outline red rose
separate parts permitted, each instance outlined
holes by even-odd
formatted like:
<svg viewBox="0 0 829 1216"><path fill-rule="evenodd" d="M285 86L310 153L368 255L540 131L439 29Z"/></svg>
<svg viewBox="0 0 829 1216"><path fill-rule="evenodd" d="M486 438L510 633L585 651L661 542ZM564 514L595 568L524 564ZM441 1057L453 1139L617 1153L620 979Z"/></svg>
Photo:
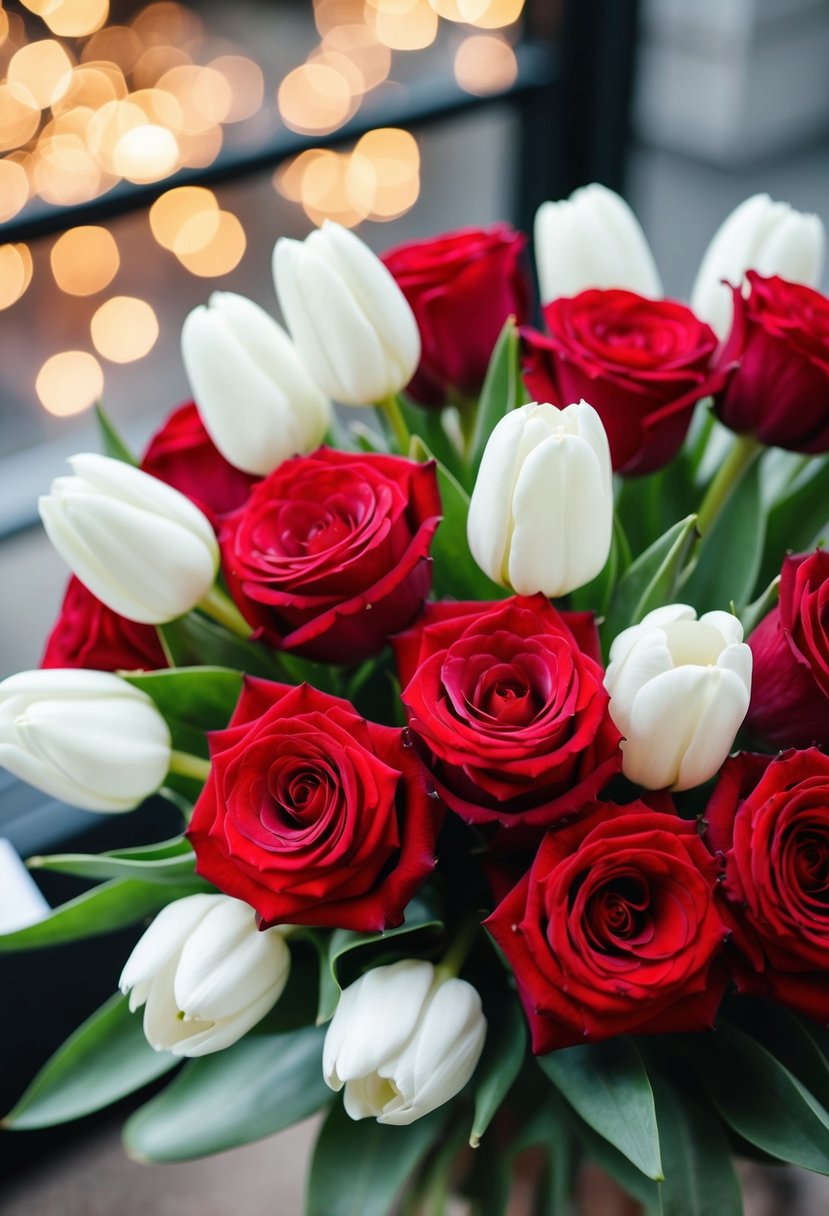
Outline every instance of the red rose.
<svg viewBox="0 0 829 1216"><path fill-rule="evenodd" d="M530 329L523 331L525 383L535 399L563 407L584 398L597 410L607 431L614 471L642 476L672 461L684 440L696 402L715 389L723 377L713 378L709 364L718 342L712 330L682 304L669 300L650 300L625 290L587 290L574 297L557 299L543 308L549 337Z"/></svg>
<svg viewBox="0 0 829 1216"><path fill-rule="evenodd" d="M775 746L807 747L814 742L829 748L829 552L818 550L812 554L787 557L782 565L779 603L757 626L747 640L754 656L751 698L746 724L757 737Z"/></svg>
<svg viewBox="0 0 829 1216"><path fill-rule="evenodd" d="M731 331L717 362L724 372L734 371L715 399L715 410L721 421L733 431L754 435L761 443L807 454L829 452L829 300L814 289L775 277L764 278L753 271L746 272L751 291L746 298L739 287L733 288L734 316Z"/></svg>
<svg viewBox="0 0 829 1216"><path fill-rule="evenodd" d="M450 808L470 823L496 822L510 829L546 826L572 814L593 797L621 767L620 734L609 718L594 617L587 613L560 614L540 595L487 603L428 603L418 624L393 640L408 719L441 797Z"/></svg>
<svg viewBox="0 0 829 1216"><path fill-rule="evenodd" d="M419 610L432 584L429 545L439 522L441 507L434 464L421 464L394 456L354 454L323 448L313 454L287 460L254 488L245 507L223 521L219 536L225 573L234 599L247 620L271 643L311 658L351 664L379 651L388 635L407 626Z"/></svg>
<svg viewBox="0 0 829 1216"><path fill-rule="evenodd" d="M187 835L197 855L197 872L225 893L248 902L258 913L263 926L290 923L375 931L401 924L407 903L435 866L434 851L440 820L417 763L403 744L402 731L364 721L348 702L303 685L293 687L248 677L228 729L210 734L211 775L197 803Z"/></svg>
<svg viewBox="0 0 829 1216"><path fill-rule="evenodd" d="M574 824L547 833L528 873L484 923L511 963L531 1030L533 1051L539 1055L559 1048L627 1033L647 1034L710 1029L727 983L727 972L717 962L726 931L715 906L714 891L718 868L699 837L695 824L635 802L625 806L594 804Z"/></svg>
<svg viewBox="0 0 829 1216"><path fill-rule="evenodd" d="M256 479L231 465L214 445L202 423L195 404L191 403L176 408L150 441L141 464L142 469L183 493L212 519L239 507L245 502Z"/></svg>
<svg viewBox="0 0 829 1216"><path fill-rule="evenodd" d="M733 923L734 971L739 991L771 996L826 1024L829 1016L829 757L814 748L802 751L791 750L775 758L745 754L727 760L706 812L705 844L722 860L725 872L724 891Z"/></svg>
<svg viewBox="0 0 829 1216"><path fill-rule="evenodd" d="M128 670L154 670L168 665L156 631L153 626L130 621L116 613L100 601L73 575L69 580L59 616L49 636L40 666L44 668L84 668L105 671Z"/></svg>
<svg viewBox="0 0 829 1216"><path fill-rule="evenodd" d="M400 246L384 254L383 260L401 288L416 316L422 343L421 363L406 392L423 406L442 406L451 396L474 397L478 396L500 331L511 314L522 324L529 316L531 293L525 262L526 237L503 223L486 230L468 229L433 239Z"/></svg>

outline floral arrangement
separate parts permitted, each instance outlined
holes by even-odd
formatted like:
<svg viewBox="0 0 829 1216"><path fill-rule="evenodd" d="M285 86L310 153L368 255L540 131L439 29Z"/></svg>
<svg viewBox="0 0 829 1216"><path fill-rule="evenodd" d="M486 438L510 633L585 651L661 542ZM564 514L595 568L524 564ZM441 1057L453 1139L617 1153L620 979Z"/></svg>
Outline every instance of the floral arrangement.
<svg viewBox="0 0 829 1216"><path fill-rule="evenodd" d="M504 225L405 246L378 259L355 235L333 225L275 247L274 280L289 334L249 299L218 293L186 319L181 346L195 402L174 411L137 463L101 412L105 455L79 454L40 503L44 527L73 573L41 666L0 683L0 764L53 796L93 812L125 813L156 793L173 804L184 831L164 842L137 841L128 816L116 851L29 858L31 868L77 875L93 885L43 920L0 938L0 951L35 949L136 925L117 993L48 1062L4 1122L17 1130L77 1119L169 1075L169 1083L130 1115L123 1135L133 1157L162 1163L218 1152L324 1111L307 1187L307 1216L443 1212L449 1192L466 1195L482 1216L506 1212L512 1169L532 1154L540 1211L570 1212L581 1161L593 1159L649 1212L734 1216L742 1210L733 1154L829 1170L829 556L821 547L829 513L829 303L816 289L824 251L821 222L760 195L737 208L712 240L688 305L665 298L643 231L618 195L594 185L540 211L534 239L544 328L536 328L525 237ZM335 417L330 402L376 410Z"/></svg>

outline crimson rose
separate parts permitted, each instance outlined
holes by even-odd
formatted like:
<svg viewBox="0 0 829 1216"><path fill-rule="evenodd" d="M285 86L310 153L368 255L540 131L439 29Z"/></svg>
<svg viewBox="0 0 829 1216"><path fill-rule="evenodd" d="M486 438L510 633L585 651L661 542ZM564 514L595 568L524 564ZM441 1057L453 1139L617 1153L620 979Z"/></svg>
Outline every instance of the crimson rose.
<svg viewBox="0 0 829 1216"><path fill-rule="evenodd" d="M627 1033L645 1034L710 1029L727 983L727 972L718 962L725 929L715 905L714 890L718 868L698 836L696 825L636 802L625 806L594 803L574 824L547 833L528 873L484 923L512 965L531 1031L535 1054Z"/></svg>
<svg viewBox="0 0 829 1216"><path fill-rule="evenodd" d="M419 368L405 391L423 406L441 406L454 394L472 398L479 394L496 341L507 318L512 315L522 324L529 316L531 294L524 256L526 237L505 224L498 224L487 230L467 229L433 239L403 245L389 251L382 257L412 308L420 330L422 350Z"/></svg>
<svg viewBox="0 0 829 1216"><path fill-rule="evenodd" d="M775 277L764 278L753 271L746 272L751 291L745 298L740 287L733 288L734 316L731 331L717 362L725 372L734 371L714 402L719 419L733 431L754 435L761 443L807 454L829 452L829 300L816 290Z"/></svg>
<svg viewBox="0 0 829 1216"><path fill-rule="evenodd" d="M240 507L247 498L255 478L231 465L216 448L204 427L194 402L175 409L151 440L141 463L142 469L183 493L212 519Z"/></svg>
<svg viewBox="0 0 829 1216"><path fill-rule="evenodd" d="M416 737L444 803L470 823L497 822L508 828L547 826L583 807L621 767L620 736L608 714L595 624L591 613L559 613L540 595L487 603L428 603L417 625L393 640L410 729Z"/></svg>
<svg viewBox="0 0 829 1216"><path fill-rule="evenodd" d="M187 833L196 854L197 872L225 893L247 902L259 913L263 927L287 922L375 932L402 923L405 906L435 865L434 848L441 819L428 795L420 766L403 745L402 731L364 721L348 702L303 685L289 686L248 677L228 728L210 735L211 769Z"/></svg>
<svg viewBox="0 0 829 1216"><path fill-rule="evenodd" d="M790 750L777 757L742 754L727 760L706 812L706 845L721 859L725 872L724 890L733 924L734 966L736 982L741 992L769 995L826 1024L829 1020L829 757L813 747L803 751Z"/></svg>
<svg viewBox="0 0 829 1216"><path fill-rule="evenodd" d="M686 434L696 402L715 390L723 377L713 377L710 364L718 342L712 330L685 306L672 300L649 300L626 290L587 290L574 297L555 300L543 308L549 337L528 328L522 332L525 382L534 399L562 407L585 398L598 412L607 431L614 471L642 476L664 466L677 454Z"/></svg>
<svg viewBox="0 0 829 1216"><path fill-rule="evenodd" d="M746 724L756 736L776 746L808 747L812 742L829 747L829 552L818 550L812 554L786 557L782 566L779 603L759 624L747 639L754 658L751 698Z"/></svg>
<svg viewBox="0 0 829 1216"><path fill-rule="evenodd" d="M322 448L313 454L287 460L254 488L244 508L223 520L219 535L225 572L232 595L244 616L271 643L316 659L352 663L379 651L388 635L407 626L418 612L431 586L429 546L440 519L441 508L434 463L422 464L395 456L354 454Z"/></svg>
<svg viewBox="0 0 829 1216"><path fill-rule="evenodd" d="M128 670L153 670L168 666L156 629L152 626L131 621L119 615L99 601L76 577L69 579L58 618L49 636L40 666L44 668L84 668L105 671Z"/></svg>

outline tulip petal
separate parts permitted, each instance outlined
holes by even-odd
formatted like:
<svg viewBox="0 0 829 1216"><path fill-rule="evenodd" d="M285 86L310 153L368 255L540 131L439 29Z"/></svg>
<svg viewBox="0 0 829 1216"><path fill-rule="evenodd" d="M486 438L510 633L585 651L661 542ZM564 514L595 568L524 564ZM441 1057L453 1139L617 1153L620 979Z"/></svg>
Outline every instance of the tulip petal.
<svg viewBox="0 0 829 1216"><path fill-rule="evenodd" d="M196 894L175 901L165 906L157 915L137 943L124 966L119 981L119 988L124 993L153 979L178 953L189 935L207 913L224 899L221 895Z"/></svg>

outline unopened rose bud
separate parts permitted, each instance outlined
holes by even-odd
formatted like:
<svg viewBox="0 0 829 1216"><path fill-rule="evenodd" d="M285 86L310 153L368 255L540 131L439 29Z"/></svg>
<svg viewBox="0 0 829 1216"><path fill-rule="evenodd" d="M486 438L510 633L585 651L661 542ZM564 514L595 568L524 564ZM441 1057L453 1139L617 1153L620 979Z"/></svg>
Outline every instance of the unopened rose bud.
<svg viewBox="0 0 829 1216"><path fill-rule="evenodd" d="M219 552L213 529L204 514L181 493L148 474L121 461L86 452L69 459L74 475L54 479L50 494L39 499L39 513L50 541L80 580L103 604L130 620L152 624L167 622L191 610L210 590L218 568Z"/></svg>
<svg viewBox="0 0 829 1216"><path fill-rule="evenodd" d="M254 911L245 903L222 895L198 894L169 903L154 920L135 947L124 968L120 980L121 991L128 992L131 1011L144 1004L144 1032L153 1049L193 1058L221 1050L236 1042L265 1016L281 996L290 972L290 954L281 928L259 931Z"/></svg>
<svg viewBox="0 0 829 1216"><path fill-rule="evenodd" d="M81 669L52 669L21 672L0 682L0 765L50 796L89 811L116 812L130 810L159 788L168 772L171 748L170 735L165 721L147 695L113 674Z"/></svg>

